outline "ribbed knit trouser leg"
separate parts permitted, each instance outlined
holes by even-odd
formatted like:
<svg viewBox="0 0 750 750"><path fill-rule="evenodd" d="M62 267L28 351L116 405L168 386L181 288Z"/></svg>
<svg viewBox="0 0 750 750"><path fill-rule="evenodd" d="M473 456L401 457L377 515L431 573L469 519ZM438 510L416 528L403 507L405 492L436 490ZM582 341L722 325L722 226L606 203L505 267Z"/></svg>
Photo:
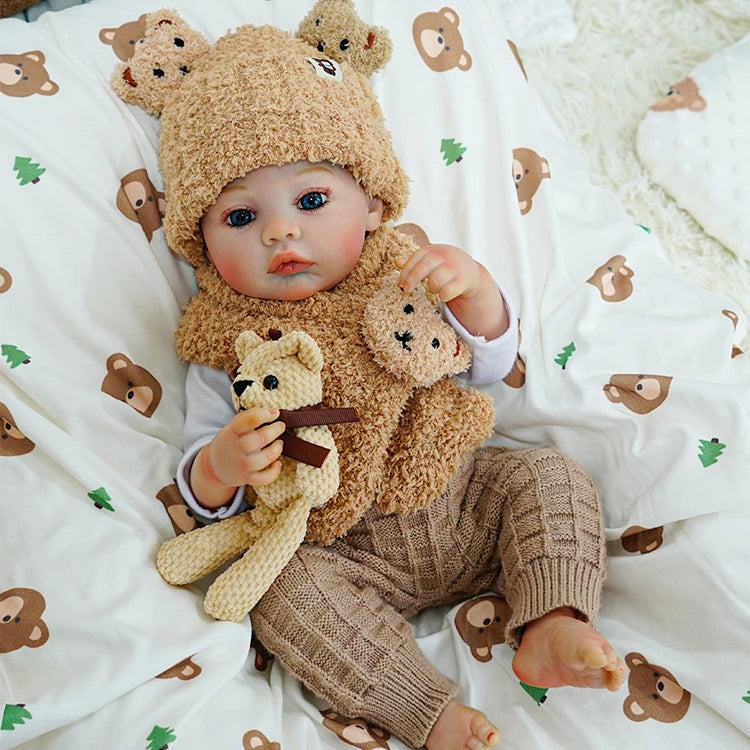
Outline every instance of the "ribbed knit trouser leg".
<svg viewBox="0 0 750 750"><path fill-rule="evenodd" d="M513 611L505 638L516 648L526 623L559 606L573 606L588 620L595 619L604 571L604 544L597 496L590 479L576 463L552 450L505 451L487 447L478 451L427 510L404 515L383 515L371 510L346 536L329 547L304 544L251 613L255 634L281 664L342 715L360 716L389 731L413 747L421 747L441 711L458 690L455 684L432 666L416 645L408 618L428 606L449 603L491 590L505 596Z"/></svg>

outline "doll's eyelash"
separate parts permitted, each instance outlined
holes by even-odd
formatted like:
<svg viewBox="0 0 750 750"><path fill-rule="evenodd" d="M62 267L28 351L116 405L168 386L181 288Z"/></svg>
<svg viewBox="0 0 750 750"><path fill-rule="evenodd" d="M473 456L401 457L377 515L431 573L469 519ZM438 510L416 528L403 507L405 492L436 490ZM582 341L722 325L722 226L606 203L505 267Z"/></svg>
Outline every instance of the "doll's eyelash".
<svg viewBox="0 0 750 750"><path fill-rule="evenodd" d="M312 194L321 194L325 199L321 205L313 208L301 209L308 213L314 213L322 209L330 199L330 195L332 191L330 187L315 187L311 188L308 188L301 192L295 200L294 203L297 207L305 197Z"/></svg>

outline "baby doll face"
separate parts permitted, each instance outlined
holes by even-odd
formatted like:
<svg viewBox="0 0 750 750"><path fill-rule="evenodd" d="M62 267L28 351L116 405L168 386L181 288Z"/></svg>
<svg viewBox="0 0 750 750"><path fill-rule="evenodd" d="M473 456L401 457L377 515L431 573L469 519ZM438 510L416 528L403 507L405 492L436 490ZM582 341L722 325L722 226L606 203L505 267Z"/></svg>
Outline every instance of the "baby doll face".
<svg viewBox="0 0 750 750"><path fill-rule="evenodd" d="M372 231L380 225L383 209L382 201L378 198L370 199L346 169L324 162L314 164L303 161L283 165L258 168L228 184L200 221L209 256L222 278L235 290L247 296L263 299L298 300L333 287L349 274L359 259L367 231Z"/></svg>

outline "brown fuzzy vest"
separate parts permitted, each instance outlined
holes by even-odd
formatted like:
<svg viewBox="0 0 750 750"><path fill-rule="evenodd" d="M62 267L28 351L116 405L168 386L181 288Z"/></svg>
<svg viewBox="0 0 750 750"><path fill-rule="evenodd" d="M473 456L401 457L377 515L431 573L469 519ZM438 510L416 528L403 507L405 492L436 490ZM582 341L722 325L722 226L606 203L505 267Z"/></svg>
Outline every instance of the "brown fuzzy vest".
<svg viewBox="0 0 750 750"><path fill-rule="evenodd" d="M365 242L360 260L349 276L332 289L299 301L259 300L232 291L210 264L195 270L200 292L187 304L176 333L177 352L184 360L226 370L233 377L238 365L233 343L240 332L249 328L266 339L270 328L283 333L302 329L314 337L324 354L323 399L324 407L356 407L361 421L331 426L340 457L340 486L335 496L322 507L311 512L306 541L328 544L343 534L373 505L384 512L406 512L426 507L439 494L470 453L491 434L495 419L491 399L473 389L460 387L452 378L443 378L430 387L416 387L393 376L374 361L361 332L362 313L369 298L376 292L383 277L394 270L393 259L411 254L417 247L405 235L385 226L372 233Z"/></svg>

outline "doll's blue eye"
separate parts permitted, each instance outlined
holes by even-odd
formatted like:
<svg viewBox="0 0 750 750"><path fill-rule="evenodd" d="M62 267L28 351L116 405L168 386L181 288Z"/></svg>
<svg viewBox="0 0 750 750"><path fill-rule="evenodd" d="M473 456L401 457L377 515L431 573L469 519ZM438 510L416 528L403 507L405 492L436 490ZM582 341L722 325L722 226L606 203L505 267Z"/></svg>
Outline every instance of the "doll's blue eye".
<svg viewBox="0 0 750 750"><path fill-rule="evenodd" d="M318 209L327 202L327 196L320 192L310 192L301 197L298 202L298 207L306 211L310 211Z"/></svg>
<svg viewBox="0 0 750 750"><path fill-rule="evenodd" d="M236 209L231 211L227 217L227 223L232 226L239 227L244 226L250 223L254 220L254 215L249 209Z"/></svg>

